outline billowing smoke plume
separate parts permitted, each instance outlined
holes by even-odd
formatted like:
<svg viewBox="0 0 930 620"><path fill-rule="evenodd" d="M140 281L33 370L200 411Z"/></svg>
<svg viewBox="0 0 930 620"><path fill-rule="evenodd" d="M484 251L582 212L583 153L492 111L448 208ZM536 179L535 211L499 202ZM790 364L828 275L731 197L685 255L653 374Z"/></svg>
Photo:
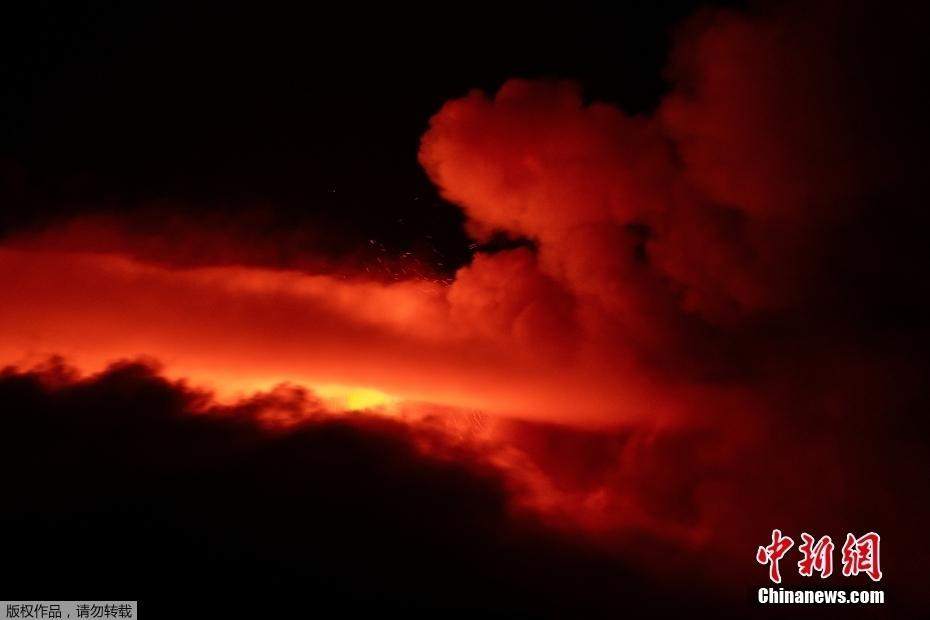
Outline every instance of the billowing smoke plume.
<svg viewBox="0 0 930 620"><path fill-rule="evenodd" d="M669 70L673 88L653 115L631 116L606 103L586 101L578 84L511 80L492 96L478 91L444 105L423 139L420 160L446 197L464 209L472 235L506 234L533 243L535 261L522 249L478 258L450 292L467 283L470 296L495 299L506 311L493 314L510 338L559 343L571 369L584 368L598 389L613 390L616 414L632 401L639 421L661 415L665 406L655 394L671 395L679 429L651 435L643 460L623 461L632 449L614 445L589 498L601 500L580 510L589 516L601 509L616 518L651 509L652 524L676 511L670 521L743 549L759 520L829 525L872 519L927 543L909 517L881 520L877 505L896 506L896 515L926 511L889 488L892 480L915 482L915 470L925 471L919 447L908 438L912 424L925 429L921 394L928 378L911 351L926 344L927 284L914 270L930 261L924 238L927 214L915 208L923 194L917 162L927 140L926 128L910 122L927 93L920 90L916 38L899 35L897 18L869 21L860 8L827 3L808 13L795 4L752 16L707 11L682 30ZM643 489L630 508L625 502L635 480L664 490L660 500ZM509 284L517 264L526 272L523 281L546 283L526 290Z"/></svg>

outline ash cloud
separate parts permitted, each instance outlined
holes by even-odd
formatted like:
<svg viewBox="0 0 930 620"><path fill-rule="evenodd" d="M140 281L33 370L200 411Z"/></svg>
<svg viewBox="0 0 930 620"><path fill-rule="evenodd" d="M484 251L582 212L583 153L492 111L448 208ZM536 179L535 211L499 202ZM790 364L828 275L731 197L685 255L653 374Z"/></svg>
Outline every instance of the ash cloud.
<svg viewBox="0 0 930 620"><path fill-rule="evenodd" d="M926 470L926 457L911 433L924 434L928 291L922 265L930 264L921 165L928 135L919 107L927 102L920 49L921 8L893 13L862 5L788 3L759 7L746 14L708 9L681 29L669 68L670 91L653 114L632 116L607 103L586 101L579 85L565 81L510 80L493 95L475 91L442 107L421 142L420 160L445 197L463 208L472 235L506 234L530 240L538 252L530 278L550 282L547 304L538 304L538 292L524 298L525 307L573 308L566 328L537 330L539 341L565 334L572 347L571 364L589 364L595 390L613 389L617 409L634 393L635 409L656 415L655 394L671 395L678 408L671 428L640 435L648 447L641 459L623 462L629 443L607 443L617 452L596 478L603 502L583 505L588 514L630 497L626 493L642 484L631 504L652 514L654 523L705 523L714 544L745 546L760 522L819 523L827 530L872 520L925 549L928 541L911 515L926 513L925 502L890 489ZM502 252L472 264L470 282L507 280L513 258ZM632 376L658 390L628 390ZM892 507L896 518L883 518L879 506ZM565 320L560 310L550 320Z"/></svg>

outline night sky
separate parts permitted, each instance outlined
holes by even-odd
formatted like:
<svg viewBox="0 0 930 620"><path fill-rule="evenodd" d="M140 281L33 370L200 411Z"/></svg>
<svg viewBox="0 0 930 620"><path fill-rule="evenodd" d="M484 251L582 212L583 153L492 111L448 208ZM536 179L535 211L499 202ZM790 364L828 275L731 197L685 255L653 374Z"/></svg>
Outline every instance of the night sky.
<svg viewBox="0 0 930 620"><path fill-rule="evenodd" d="M918 613L930 537L926 536L928 282L926 10L898 2L631 2L619 7L460 5L411 10L297 11L271 7L188 9L38 6L4 15L0 42L0 527L8 557L0 599L139 600L144 617L179 617L178 605L207 617L361 612L590 618L688 610L723 616ZM773 584L755 556L777 528L797 541L781 562L786 588L883 589L887 604L870 608L762 606L755 592ZM881 534L883 580L841 574L843 541L873 531ZM827 579L797 575L801 532L833 536L836 571Z"/></svg>
<svg viewBox="0 0 930 620"><path fill-rule="evenodd" d="M303 226L324 227L330 232L314 242L333 254L371 251L367 242L375 236L396 251L437 249L457 268L470 256L459 210L442 202L415 157L430 118L445 101L477 88L494 91L509 77L581 79L586 97L608 99L634 114L652 108L666 87L661 75L671 27L690 13L697 3L637 3L615 15L529 10L512 13L485 6L448 14L402 16L389 12L361 12L357 15L290 14L254 7L237 11L188 14L130 9L49 11L7 23L13 37L4 40L2 139L6 231L41 221L51 214L107 211L125 213L156 203L234 225L238 218L256 218L277 232Z"/></svg>

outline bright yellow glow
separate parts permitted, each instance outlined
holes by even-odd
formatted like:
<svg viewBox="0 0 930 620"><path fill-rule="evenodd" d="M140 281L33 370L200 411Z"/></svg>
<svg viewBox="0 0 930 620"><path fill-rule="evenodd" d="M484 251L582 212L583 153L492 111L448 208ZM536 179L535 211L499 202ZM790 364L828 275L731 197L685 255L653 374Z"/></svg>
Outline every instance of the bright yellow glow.
<svg viewBox="0 0 930 620"><path fill-rule="evenodd" d="M220 403L233 403L261 392L270 392L282 385L307 388L312 394L322 399L330 410L358 411L377 408L383 409L399 402L401 398L373 388L336 384L318 384L310 380L303 380L297 377L246 377L203 372L198 369L185 369L186 375L200 377L209 376L211 380L202 380L199 384L212 390Z"/></svg>
<svg viewBox="0 0 930 620"><path fill-rule="evenodd" d="M340 385L315 386L314 391L321 397L337 407L353 411L382 407L393 404L399 399L381 391L371 388L355 387Z"/></svg>

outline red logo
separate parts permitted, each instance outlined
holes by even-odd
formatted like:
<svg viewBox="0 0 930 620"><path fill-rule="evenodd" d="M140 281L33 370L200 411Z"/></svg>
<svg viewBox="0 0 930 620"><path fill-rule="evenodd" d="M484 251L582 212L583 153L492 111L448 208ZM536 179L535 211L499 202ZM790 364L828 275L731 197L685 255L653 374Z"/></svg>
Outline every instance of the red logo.
<svg viewBox="0 0 930 620"><path fill-rule="evenodd" d="M870 532L857 539L852 533L847 533L847 538L842 550L843 564L842 572L844 576L854 576L864 571L873 581L879 581L882 577L879 558L880 552L880 536L874 532Z"/></svg>
<svg viewBox="0 0 930 620"><path fill-rule="evenodd" d="M774 529L772 533L772 541L770 545L766 547L759 546L756 558L760 564L769 564L769 575L772 582L781 583L781 577L779 569L779 561L793 545L794 541L789 537L783 537L780 530Z"/></svg>
<svg viewBox="0 0 930 620"><path fill-rule="evenodd" d="M874 581L879 581L882 577L880 565L880 535L874 532L870 532L858 538L851 533L847 534L845 543L842 548L842 574L847 577L865 573ZM815 571L820 573L821 578L828 578L833 572L833 554L835 546L830 536L826 535L816 539L805 531L801 536L802 543L797 547L802 556L797 563L800 576L811 577ZM782 583L779 562L794 545L794 540L788 536L783 536L781 530L773 529L771 543L765 547L759 545L756 556L757 562L763 565L769 565L769 579L775 583Z"/></svg>
<svg viewBox="0 0 930 620"><path fill-rule="evenodd" d="M829 577L833 571L833 555L834 545L830 536L823 536L814 545L814 537L805 532L801 534L803 542L798 548L804 557L798 562L799 574L803 576L812 576L814 570L820 572L821 578Z"/></svg>

